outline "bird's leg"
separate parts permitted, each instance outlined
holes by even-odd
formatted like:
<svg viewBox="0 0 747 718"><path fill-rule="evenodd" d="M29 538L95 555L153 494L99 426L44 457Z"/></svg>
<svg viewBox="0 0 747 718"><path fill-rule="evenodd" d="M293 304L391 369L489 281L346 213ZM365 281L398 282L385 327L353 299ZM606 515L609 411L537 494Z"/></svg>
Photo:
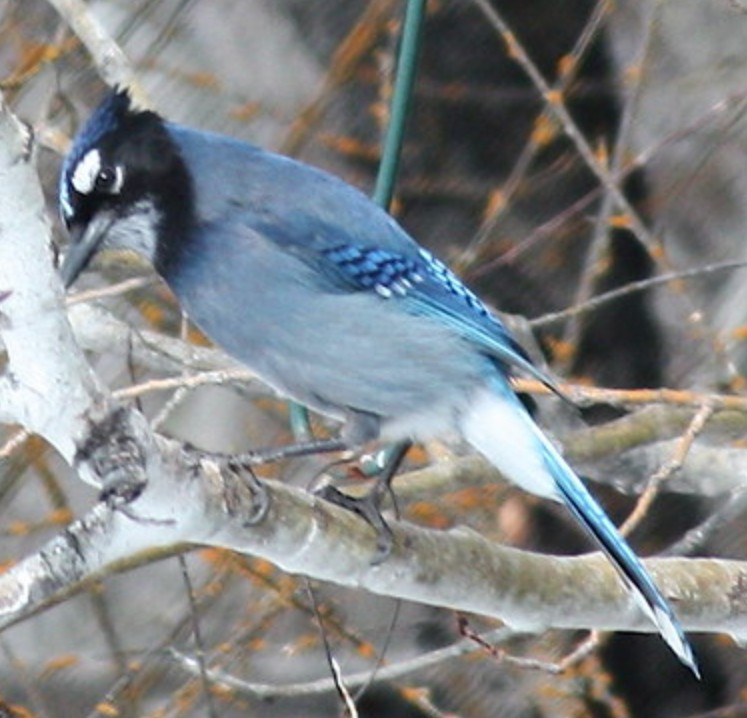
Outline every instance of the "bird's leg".
<svg viewBox="0 0 747 718"><path fill-rule="evenodd" d="M377 531L377 551L372 563L375 565L383 562L391 553L393 546L393 534L388 524L381 513L381 504L386 494L391 494L394 499L391 487L391 483L412 444L410 441L403 441L393 446L389 452L385 463L377 477L373 488L365 495L361 497L352 497L329 485L323 486L316 493L323 498L341 507L355 512L371 525Z"/></svg>
<svg viewBox="0 0 747 718"><path fill-rule="evenodd" d="M238 466L249 466L275 462L287 459L348 450L348 445L343 439L319 439L306 442L255 450L240 454L231 456L230 461Z"/></svg>
<svg viewBox="0 0 747 718"><path fill-rule="evenodd" d="M295 444L291 444L254 450L238 454L228 454L220 452L204 451L188 445L186 450L201 457L214 460L223 465L231 465L233 469L246 468L253 466L266 464L287 459L326 453L349 450L348 444L340 439L319 439Z"/></svg>

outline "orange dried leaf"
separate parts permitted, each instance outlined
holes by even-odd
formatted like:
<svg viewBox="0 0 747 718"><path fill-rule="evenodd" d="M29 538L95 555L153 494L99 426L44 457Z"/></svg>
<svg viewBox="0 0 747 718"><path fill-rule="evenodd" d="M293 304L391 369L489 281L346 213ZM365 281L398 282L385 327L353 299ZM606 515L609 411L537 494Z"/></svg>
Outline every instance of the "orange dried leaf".
<svg viewBox="0 0 747 718"><path fill-rule="evenodd" d="M657 245L650 248L649 251L651 258L657 261L661 261L665 257L665 253L664 249L662 245Z"/></svg>
<svg viewBox="0 0 747 718"><path fill-rule="evenodd" d="M240 121L249 121L255 118L261 112L261 103L255 101L251 101L242 104L232 109L229 113L231 117Z"/></svg>
<svg viewBox="0 0 747 718"><path fill-rule="evenodd" d="M260 637L256 637L249 640L247 644L248 649L254 652L262 651L268 649L268 643L266 639ZM229 649L232 650L233 646L229 644Z"/></svg>
<svg viewBox="0 0 747 718"><path fill-rule="evenodd" d="M545 146L554 140L557 134L557 126L551 117L544 113L538 116L531 134L531 141L539 147Z"/></svg>
<svg viewBox="0 0 747 718"><path fill-rule="evenodd" d="M559 60L557 66L558 75L562 78L571 73L577 65L577 58L572 55L564 55Z"/></svg>
<svg viewBox="0 0 747 718"><path fill-rule="evenodd" d="M109 718L115 718L120 715L120 711L116 706L111 703L107 702L101 702L96 705L95 710L100 714Z"/></svg>
<svg viewBox="0 0 747 718"><path fill-rule="evenodd" d="M640 64L633 64L626 68L623 73L623 83L630 85L637 85L640 81L644 70Z"/></svg>
<svg viewBox="0 0 747 718"><path fill-rule="evenodd" d="M513 59L518 59L521 55L519 48L518 42L514 34L510 32L505 32L501 34L506 45L506 51L508 56Z"/></svg>
<svg viewBox="0 0 747 718"><path fill-rule="evenodd" d="M203 561L214 565L218 568L223 568L228 562L228 560L232 559L232 555L224 549L212 548L206 548L199 550L198 554Z"/></svg>
<svg viewBox="0 0 747 718"><path fill-rule="evenodd" d="M74 517L72 512L69 508L61 507L50 512L48 519L51 524L66 525L72 521Z"/></svg>
<svg viewBox="0 0 747 718"><path fill-rule="evenodd" d="M621 229L630 229L632 226L632 221L629 215L623 214L615 214L610 216L609 220L609 224L612 228Z"/></svg>
<svg viewBox="0 0 747 718"><path fill-rule="evenodd" d="M8 705L4 703L0 703L0 707L6 710L6 709L10 711L9 718L37 718L37 714L33 713L26 708L17 704Z"/></svg>
<svg viewBox="0 0 747 718"><path fill-rule="evenodd" d="M148 322L154 326L158 327L162 325L164 321L164 312L161 306L150 300L146 300L139 304L139 308L142 315Z"/></svg>
<svg viewBox="0 0 747 718"><path fill-rule="evenodd" d="M568 360L574 356L576 350L576 346L574 343L552 338L548 338L548 343L553 356L557 360L563 362Z"/></svg>
<svg viewBox="0 0 747 718"><path fill-rule="evenodd" d="M376 649L371 643L367 642L363 642L358 645L356 650L361 657L368 659L372 659L376 657Z"/></svg>
<svg viewBox="0 0 747 718"><path fill-rule="evenodd" d="M455 492L450 495L449 502L450 506L453 506L465 511L476 510L495 500L495 492L491 489L494 487L472 487ZM492 498L489 494L493 494Z"/></svg>
<svg viewBox="0 0 747 718"><path fill-rule="evenodd" d="M198 71L196 72L191 72L186 74L187 80L198 87L205 88L220 88L220 83L217 77L214 73L203 71Z"/></svg>
<svg viewBox="0 0 747 718"><path fill-rule="evenodd" d="M198 329L190 324L187 334L188 341L195 345L204 346L211 346L212 342Z"/></svg>
<svg viewBox="0 0 747 718"><path fill-rule="evenodd" d="M428 452L421 444L417 444L410 449L407 456L409 461L418 464L428 464L430 457Z"/></svg>
<svg viewBox="0 0 747 718"><path fill-rule="evenodd" d="M333 135L329 133L320 134L320 140L327 146L343 155L352 158L375 162L380 159L380 151L378 145L364 142L354 137L343 135Z"/></svg>
<svg viewBox="0 0 747 718"><path fill-rule="evenodd" d="M46 679L53 674L65 669L73 667L78 665L80 661L79 656L68 654L47 661L41 673L42 679Z"/></svg>
<svg viewBox="0 0 747 718"><path fill-rule="evenodd" d="M602 167L607 168L609 165L609 149L607 144L604 140L600 140L597 144L594 154L597 161Z"/></svg>
<svg viewBox="0 0 747 718"><path fill-rule="evenodd" d="M550 90L545 94L545 98L548 103L552 105L561 105L563 101L563 96L561 90Z"/></svg>
<svg viewBox="0 0 747 718"><path fill-rule="evenodd" d="M307 651L314 648L319 645L319 635L315 632L313 633L307 633L299 635L294 645L294 652L298 653L303 651Z"/></svg>
<svg viewBox="0 0 747 718"><path fill-rule="evenodd" d="M369 111L374 120L378 123L383 123L388 120L389 112L388 105L382 102L372 102L369 106Z"/></svg>
<svg viewBox="0 0 747 718"><path fill-rule="evenodd" d="M9 522L6 528L6 532L10 535L15 536L22 536L26 535L30 532L31 528L29 523L17 520Z"/></svg>
<svg viewBox="0 0 747 718"><path fill-rule="evenodd" d="M500 189L494 189L489 193L485 207L482 216L483 221L484 221L496 215L504 210L506 202L506 194Z"/></svg>
<svg viewBox="0 0 747 718"><path fill-rule="evenodd" d="M252 563L252 567L254 572L260 576L268 577L275 573L275 566L270 562L263 559L255 559Z"/></svg>
<svg viewBox="0 0 747 718"><path fill-rule="evenodd" d="M429 698L429 691L426 689L417 687L405 686L400 689L401 696L406 700L414 702Z"/></svg>
<svg viewBox="0 0 747 718"><path fill-rule="evenodd" d="M732 330L731 335L732 339L738 341L742 341L747 339L747 325L742 325Z"/></svg>
<svg viewBox="0 0 747 718"><path fill-rule="evenodd" d="M436 528L446 528L450 525L450 521L436 505L429 502L416 502L408 509L408 513L412 518L416 522Z"/></svg>
<svg viewBox="0 0 747 718"><path fill-rule="evenodd" d="M222 700L226 700L233 699L235 695L235 690L230 686L220 683L211 683L210 688L211 694Z"/></svg>

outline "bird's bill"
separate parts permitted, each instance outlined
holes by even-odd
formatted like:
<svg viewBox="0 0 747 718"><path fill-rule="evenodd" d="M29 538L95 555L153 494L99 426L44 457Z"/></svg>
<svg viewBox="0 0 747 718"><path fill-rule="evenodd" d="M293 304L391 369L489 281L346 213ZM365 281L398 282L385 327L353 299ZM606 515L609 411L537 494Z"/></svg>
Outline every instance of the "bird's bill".
<svg viewBox="0 0 747 718"><path fill-rule="evenodd" d="M65 288L69 288L86 268L99 248L114 219L105 213L99 213L86 225L71 228L71 241L59 271Z"/></svg>

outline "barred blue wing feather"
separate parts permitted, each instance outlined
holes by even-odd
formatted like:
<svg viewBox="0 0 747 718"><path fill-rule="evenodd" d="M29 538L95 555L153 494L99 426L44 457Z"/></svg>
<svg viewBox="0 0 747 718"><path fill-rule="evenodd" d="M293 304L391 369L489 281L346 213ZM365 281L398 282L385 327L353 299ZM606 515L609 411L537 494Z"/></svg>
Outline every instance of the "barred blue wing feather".
<svg viewBox="0 0 747 718"><path fill-rule="evenodd" d="M519 370L560 393L552 379L538 369L496 316L491 313L480 299L455 276L447 266L422 247L414 258L376 247L363 247L350 244L337 244L324 249L321 254L358 289L373 290L385 299L400 297L408 310L443 322L487 354L499 360L506 368Z"/></svg>

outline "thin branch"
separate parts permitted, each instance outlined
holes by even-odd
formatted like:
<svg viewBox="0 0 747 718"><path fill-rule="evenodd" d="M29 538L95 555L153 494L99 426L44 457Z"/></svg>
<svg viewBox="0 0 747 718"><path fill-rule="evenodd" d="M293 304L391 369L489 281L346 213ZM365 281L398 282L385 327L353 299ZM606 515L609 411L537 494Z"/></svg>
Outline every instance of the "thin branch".
<svg viewBox="0 0 747 718"><path fill-rule="evenodd" d="M211 682L207 671L205 646L200 625L198 608L193 585L186 559L181 553L177 558L188 598L190 620L195 643L195 659L199 667L199 677L206 703L208 716L212 718L217 718L218 714L214 702L211 690Z"/></svg>
<svg viewBox="0 0 747 718"><path fill-rule="evenodd" d="M130 351L135 362L149 370L171 373L188 369L195 371L204 370L248 370L220 350L195 345L154 331L135 329L101 308L85 304L77 304L70 307L68 314L78 342L84 350L96 352L116 351L122 355Z"/></svg>
<svg viewBox="0 0 747 718"><path fill-rule="evenodd" d="M724 394L707 393L695 391L663 388L657 389L612 389L559 383L558 387L572 402L580 407L599 405L605 405L615 408L628 409L643 405L660 404L683 407L699 407L705 404L711 404L715 409L732 410L742 412L747 411L747 397ZM516 379L513 383L517 391L521 393L541 394L550 395L552 391L536 380Z"/></svg>
<svg viewBox="0 0 747 718"><path fill-rule="evenodd" d="M686 430L677 444L676 450L669 460L662 464L657 472L652 475L645 490L641 495L634 509L628 516L619 529L623 535L628 535L638 526L648 513L656 497L663 482L667 481L672 475L681 469L694 442L714 413L714 409L710 404L706 403L696 412Z"/></svg>
<svg viewBox="0 0 747 718"><path fill-rule="evenodd" d="M21 445L31 437L31 433L22 428L15 431L0 448L0 460L4 460L10 457L13 453L19 449Z"/></svg>
<svg viewBox="0 0 747 718"><path fill-rule="evenodd" d="M274 698L314 696L328 694L336 690L334 679L329 677L311 681L279 685L251 683L219 670L209 670L209 677L215 683L222 684L242 694L266 700ZM397 681L459 657L477 652L482 648L471 640L465 638L450 646L432 651L383 667L376 672L373 683ZM183 670L195 676L198 669L196 659L172 649L169 654ZM345 683L351 689L362 687L371 681L372 672L367 670L346 676ZM508 640L515 634L509 628L501 628L487 634L484 639L497 643Z"/></svg>
<svg viewBox="0 0 747 718"><path fill-rule="evenodd" d="M119 46L94 16L89 5L81 0L47 0L68 24L73 32L81 41L88 51L102 79L111 87L119 85L130 88L138 104L147 105L145 94L129 61Z"/></svg>
<svg viewBox="0 0 747 718"><path fill-rule="evenodd" d="M706 276L713 273L742 269L747 267L747 260L736 260L715 263L692 269L666 273L645 279L627 283L623 286L595 296L583 302L574 305L558 312L548 313L534 319L528 320L528 324L534 328L540 328L557 323L566 319L591 312L606 304L626 296L675 281Z"/></svg>
<svg viewBox="0 0 747 718"><path fill-rule="evenodd" d="M562 126L566 134L574 144L581 157L603 187L614 199L619 209L629 220L631 229L638 240L653 258L661 258L661 241L651 234L618 185L619 178L611 174L606 167L599 162L593 150L569 113L563 101L562 95L550 86L496 8L490 4L489 0L473 0L489 22L501 36L506 44L508 53L522 68L540 93L547 106L553 113Z"/></svg>
<svg viewBox="0 0 747 718"><path fill-rule="evenodd" d="M587 638L569 654L559 661L553 662L513 655L498 647L486 636L481 635L473 630L465 616L459 616L459 626L460 634L470 641L479 649L485 652L498 661L523 669L536 670L555 675L561 674L584 659L596 649L600 642L600 633L593 630Z"/></svg>
<svg viewBox="0 0 747 718"><path fill-rule="evenodd" d="M142 289L154 284L155 278L151 276L134 277L113 284L95 288L90 290L79 291L66 297L66 303L68 307L82 303L88 303L106 298L117 297L134 290Z"/></svg>
<svg viewBox="0 0 747 718"><path fill-rule="evenodd" d="M744 515L747 510L747 489L740 480L741 486L730 494L726 502L712 513L705 521L690 530L681 538L661 553L666 556L693 556L704 547L711 536Z"/></svg>

